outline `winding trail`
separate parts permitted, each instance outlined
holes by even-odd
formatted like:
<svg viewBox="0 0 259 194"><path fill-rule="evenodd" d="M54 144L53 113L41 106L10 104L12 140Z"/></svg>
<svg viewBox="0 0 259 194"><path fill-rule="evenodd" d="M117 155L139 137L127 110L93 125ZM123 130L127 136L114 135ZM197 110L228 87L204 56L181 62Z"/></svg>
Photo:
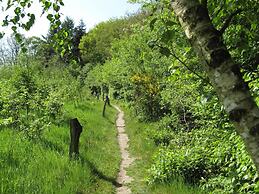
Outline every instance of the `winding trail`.
<svg viewBox="0 0 259 194"><path fill-rule="evenodd" d="M127 168L133 163L134 159L130 157L128 150L127 150L129 146L128 142L129 140L128 136L125 132L125 128L124 130L125 124L124 117L124 113L119 107L114 105L114 108L119 112L118 115L116 122L116 126L118 131L118 141L120 149L122 160L120 166L120 170L117 178L117 182L119 186L117 186L116 191L117 194L128 194L132 193L130 188L126 185L129 183L133 180L131 177L127 176L126 169Z"/></svg>

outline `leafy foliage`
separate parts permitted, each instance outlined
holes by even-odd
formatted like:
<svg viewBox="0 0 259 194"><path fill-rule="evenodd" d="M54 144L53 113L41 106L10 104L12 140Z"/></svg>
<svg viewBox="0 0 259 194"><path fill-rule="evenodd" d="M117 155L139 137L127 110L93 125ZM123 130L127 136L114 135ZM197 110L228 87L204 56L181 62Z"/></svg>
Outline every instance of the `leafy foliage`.
<svg viewBox="0 0 259 194"><path fill-rule="evenodd" d="M54 56L58 56L65 63L74 63L72 62L80 63L81 67L83 65L82 62L81 55L79 49L79 44L81 39L85 33L86 31L84 22L81 20L79 25L75 26L73 19L66 17L64 21L59 24L61 25L57 27L59 28L52 28L50 27L49 31L46 37L45 38L45 44L42 44L41 50L42 48L41 54L48 60ZM59 40L61 41L57 41L57 39Z"/></svg>
<svg viewBox="0 0 259 194"><path fill-rule="evenodd" d="M142 21L144 16L144 15L140 14L136 14L125 18L117 19L112 19L107 22L103 22L99 24L93 29L88 32L82 39L80 42L79 48L80 48L82 54L82 58L84 62L85 63L98 64L98 63L102 64L108 59L111 57L110 50L113 41L117 39L119 39L132 33L131 28L134 24Z"/></svg>
<svg viewBox="0 0 259 194"><path fill-rule="evenodd" d="M40 138L43 132L49 125L51 121L61 116L62 114L62 105L63 107L61 96L57 93L49 86L42 84L37 83L35 79L32 75L30 69L16 67L14 69L15 73L12 77L12 81L7 85L6 81L1 83L1 107L0 112L2 119L1 125L6 126L4 127L10 126L25 133L28 138L33 139Z"/></svg>
<svg viewBox="0 0 259 194"><path fill-rule="evenodd" d="M191 184L196 184L205 190L209 190L213 193L256 193L258 189L258 176L255 168L241 140L234 131L234 127L230 124L227 116L217 97L189 43L184 36L178 23L172 14L169 1L149 1L144 3L144 9L151 15L145 22L146 26L136 24L134 34L113 41L110 56L103 65L98 66L88 73L87 83L104 83L109 85L114 96L124 99L130 106L137 117L142 120L149 121L158 121L156 130L149 131L149 136L155 143L160 151L154 155L154 163L150 169L149 183L165 182L169 184L175 177L182 176L185 181ZM209 1L208 7L215 23L219 29L223 27L218 22L228 18L229 14L239 8L242 3L236 5L231 1L227 1L227 4L220 8L220 4ZM231 36L244 30L242 29L231 31L231 29L241 24L244 16L240 13L232 22L230 26L224 33L224 39L238 62L242 62L238 56L242 52L237 46L229 46L240 40L237 35ZM256 71L250 69L250 75L244 65L244 75L247 80L252 80L251 75L255 76ZM250 81L250 87L257 91L257 80ZM212 12L217 9L224 14L215 16ZM250 39L248 45L252 45L254 40ZM256 51L244 46L252 53ZM227 8L232 4L231 10ZM253 38L257 36L254 32ZM247 56L243 58L248 60Z"/></svg>
<svg viewBox="0 0 259 194"><path fill-rule="evenodd" d="M153 184L160 183L169 184L177 177L181 176L184 182L198 186L204 190L213 193L259 193L258 175L242 141L236 133L217 97L189 43L186 39L177 20L172 12L169 0L155 1L145 1L131 0L143 3L143 12L132 16L100 23L86 34L83 21L76 28L72 19L68 18L61 23L59 11L62 1L42 1L44 12L53 8L54 14L48 14L47 18L53 24L44 40L33 38L24 42L28 49L25 54L17 53L15 60L25 66L1 68L0 89L0 126L13 128L23 132L30 139L41 139L43 133L49 127L50 123L57 122L62 119L63 111L63 104L68 100L72 100L76 104L84 95L85 89L95 87L110 95L127 103L136 117L140 120L148 123L155 122L156 129L148 131L149 138L145 141L153 141L158 151L154 153L153 164L149 167L148 183ZM259 88L258 77L258 1L231 0L223 1L206 1L209 13L214 25L223 36L224 41L236 62L242 65L242 73L258 103L258 92ZM8 1L7 9L14 8L14 17L6 17L3 25L11 25L16 41L21 42L24 38L16 31L20 27L28 29L33 25L35 17L32 13L25 15L23 7L30 7L30 1ZM32 57L39 64L33 65L28 63L28 57ZM22 23L23 15L27 17L27 23Z"/></svg>
<svg viewBox="0 0 259 194"><path fill-rule="evenodd" d="M33 13L29 11L33 3L33 1L29 0L20 1L12 0L2 2L1 0L2 7L4 11L8 11L14 14L10 14L6 13L6 15L3 21L2 26L4 27L8 26L12 30L17 41L17 42L21 44L24 50L26 50L21 33L19 31L20 27L21 28L27 31L31 29L31 28L35 22L35 17L36 19L35 13ZM60 7L64 5L63 1L61 0L56 1L48 0L40 0L39 2L42 7L42 14L46 14L47 19L50 21L51 26L52 30L58 28L61 23L60 18ZM0 38L4 36L4 32L0 32Z"/></svg>

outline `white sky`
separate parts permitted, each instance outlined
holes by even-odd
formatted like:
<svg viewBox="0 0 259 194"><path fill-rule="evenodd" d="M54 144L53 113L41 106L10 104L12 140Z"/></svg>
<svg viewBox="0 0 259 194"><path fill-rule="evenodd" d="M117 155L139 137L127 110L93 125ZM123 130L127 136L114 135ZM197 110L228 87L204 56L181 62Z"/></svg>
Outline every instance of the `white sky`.
<svg viewBox="0 0 259 194"><path fill-rule="evenodd" d="M76 26L81 18L86 25L87 30L91 29L95 25L100 22L107 20L110 18L120 17L133 12L137 11L140 6L139 5L127 3L127 0L63 0L65 6L61 8L61 13L63 13L63 19L67 16L71 17L75 22ZM25 33L26 36L37 36L46 35L47 31L48 31L49 25L48 21L45 16L39 17L41 13L41 8L37 2L37 0L34 0L34 4L31 11L36 14L36 22L30 31ZM1 13L0 18L2 20L4 15L5 14Z"/></svg>

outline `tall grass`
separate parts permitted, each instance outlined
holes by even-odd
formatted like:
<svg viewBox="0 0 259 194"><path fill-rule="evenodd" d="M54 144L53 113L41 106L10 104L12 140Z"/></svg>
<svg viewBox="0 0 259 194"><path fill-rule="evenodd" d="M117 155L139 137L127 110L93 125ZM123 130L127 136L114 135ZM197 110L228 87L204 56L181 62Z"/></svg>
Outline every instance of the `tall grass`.
<svg viewBox="0 0 259 194"><path fill-rule="evenodd" d="M102 117L102 103L95 101L80 103L75 106L72 102L65 105L66 115L64 121L58 125L52 125L50 129L44 133L43 138L36 142L28 141L24 136L17 132L10 129L0 129L0 193L27 193L63 193L115 193L115 182L119 167L120 158L116 135L115 123L116 111L108 107L106 119ZM84 128L80 140L80 153L79 160L75 161L70 161L68 156L69 140L70 142L68 119L73 117L77 117Z"/></svg>

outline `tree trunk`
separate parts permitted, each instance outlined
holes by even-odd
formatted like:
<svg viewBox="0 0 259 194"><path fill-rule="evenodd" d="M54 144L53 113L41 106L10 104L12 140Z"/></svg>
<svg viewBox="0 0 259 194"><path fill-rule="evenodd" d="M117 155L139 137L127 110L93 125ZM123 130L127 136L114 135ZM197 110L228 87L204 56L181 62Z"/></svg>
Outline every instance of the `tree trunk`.
<svg viewBox="0 0 259 194"><path fill-rule="evenodd" d="M82 127L79 122L77 118L75 118L70 120L70 135L71 139L69 153L70 158L74 158L73 157L77 158L79 154L79 141L80 135L82 131Z"/></svg>
<svg viewBox="0 0 259 194"><path fill-rule="evenodd" d="M235 63L223 42L222 37L218 30L216 30L211 21L208 13L208 9L197 0L172 0L172 7L175 13L178 18L183 29L192 46L202 62L204 63L206 71L220 99L224 106L226 111L229 115L230 120L234 123L236 130L245 143L247 149L250 154L258 172L259 172L259 109L251 95L248 86L243 80L239 65Z"/></svg>

